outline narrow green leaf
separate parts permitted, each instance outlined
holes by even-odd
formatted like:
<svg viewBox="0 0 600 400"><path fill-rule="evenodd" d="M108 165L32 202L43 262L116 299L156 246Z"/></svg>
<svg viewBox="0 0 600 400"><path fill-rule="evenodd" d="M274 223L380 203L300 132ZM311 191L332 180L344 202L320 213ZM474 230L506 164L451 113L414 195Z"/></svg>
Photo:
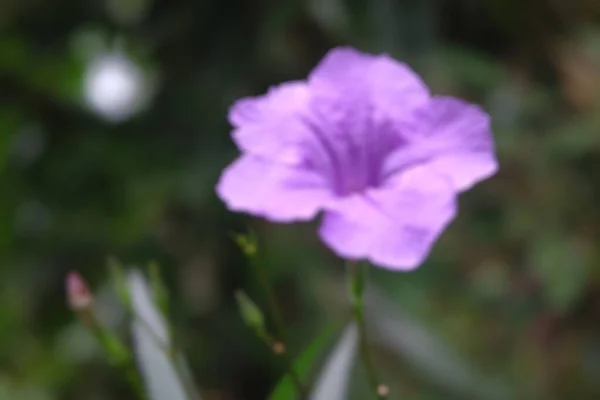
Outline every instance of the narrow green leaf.
<svg viewBox="0 0 600 400"><path fill-rule="evenodd" d="M322 368L311 392L310 400L344 400L348 399L349 387L352 372L359 343L359 338L357 324L353 323L345 328L337 342L337 343L328 356L327 360Z"/></svg>
<svg viewBox="0 0 600 400"><path fill-rule="evenodd" d="M322 352L329 341L334 331L334 330L330 325L318 336L313 341L295 361L294 364L294 369L301 380L306 381L306 380L318 357ZM288 400L296 398L297 392L295 385L289 375L285 375L279 382L274 390L268 399L269 400Z"/></svg>
<svg viewBox="0 0 600 400"><path fill-rule="evenodd" d="M129 350L116 335L103 327L99 326L94 328L94 333L101 346L109 360L114 366L123 367L129 363L132 357L133 356Z"/></svg>
<svg viewBox="0 0 600 400"><path fill-rule="evenodd" d="M169 294L168 290L161 277L159 264L156 262L151 262L149 265L149 271L150 283L152 291L156 303L159 308L166 317L170 316L169 309Z"/></svg>
<svg viewBox="0 0 600 400"><path fill-rule="evenodd" d="M124 269L121 263L117 258L109 257L107 262L109 270L115 286L118 295L121 301L129 313L132 309L132 300Z"/></svg>

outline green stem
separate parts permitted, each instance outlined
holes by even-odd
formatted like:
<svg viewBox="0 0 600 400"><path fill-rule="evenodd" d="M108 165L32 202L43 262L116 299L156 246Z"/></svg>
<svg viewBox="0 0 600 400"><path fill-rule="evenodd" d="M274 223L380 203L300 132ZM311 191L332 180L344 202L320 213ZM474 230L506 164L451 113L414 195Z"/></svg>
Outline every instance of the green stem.
<svg viewBox="0 0 600 400"><path fill-rule="evenodd" d="M130 384L133 389L140 399L145 400L148 398L138 372L133 362L123 368L123 372L127 380Z"/></svg>
<svg viewBox="0 0 600 400"><path fill-rule="evenodd" d="M130 350L122 343L120 339L105 328L98 320L93 310L89 310L85 316L87 324L105 352L111 363L121 369L125 377L138 397L142 400L146 400L148 398L141 378L135 364L133 356Z"/></svg>
<svg viewBox="0 0 600 400"><path fill-rule="evenodd" d="M281 342L285 344L284 335L285 328L282 314L278 305L277 299L272 286L270 282L266 271L256 260L256 255L249 257L253 267L256 271L267 296L267 300L270 312L273 317L277 339ZM283 352L279 353L285 363L287 372L296 387L299 395L302 400L307 399L307 393L293 365L293 361L288 357L286 349Z"/></svg>
<svg viewBox="0 0 600 400"><path fill-rule="evenodd" d="M387 394L382 394L387 390L379 381L369 353L366 324L364 316L364 296L367 280L367 272L365 266L353 261L347 261L346 265L348 277L349 288L353 314L355 320L358 328L359 338L359 349L361 360L365 369L370 386L378 399L383 400L387 398Z"/></svg>

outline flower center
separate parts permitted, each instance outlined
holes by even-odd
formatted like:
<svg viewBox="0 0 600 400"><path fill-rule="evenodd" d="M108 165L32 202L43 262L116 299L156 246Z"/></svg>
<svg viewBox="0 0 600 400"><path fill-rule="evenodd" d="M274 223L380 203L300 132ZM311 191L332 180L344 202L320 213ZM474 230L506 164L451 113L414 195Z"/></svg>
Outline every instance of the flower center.
<svg viewBox="0 0 600 400"><path fill-rule="evenodd" d="M324 176L334 193L341 198L374 187L378 187L382 181L382 168L388 155L402 145L399 137L389 124L382 123L377 126L373 124L364 124L360 130L353 125L340 127L325 131L319 124L307 119L306 122L314 136L310 146L306 149L308 156L307 162L309 167Z"/></svg>

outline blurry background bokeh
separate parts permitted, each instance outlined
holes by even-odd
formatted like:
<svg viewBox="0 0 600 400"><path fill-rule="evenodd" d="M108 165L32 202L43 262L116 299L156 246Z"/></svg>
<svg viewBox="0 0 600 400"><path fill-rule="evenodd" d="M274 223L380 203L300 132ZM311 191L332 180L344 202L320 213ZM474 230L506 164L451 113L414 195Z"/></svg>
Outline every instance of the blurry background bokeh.
<svg viewBox="0 0 600 400"><path fill-rule="evenodd" d="M282 373L282 365L240 320L232 293L242 287L263 307L267 298L230 234L251 228L259 235L263 263L275 285L284 313L292 354L300 352L327 322L342 325L347 316L342 263L318 242L312 224L278 226L227 212L212 190L222 169L236 156L226 117L227 108L237 97L259 94L280 81L302 78L333 45L349 44L370 52L386 52L409 63L437 93L455 95L483 105L492 115L501 171L461 197L461 214L444 235L425 264L410 274L371 270L381 320L373 327L376 364L397 398L430 400L465 399L600 399L600 3L594 0L553 1L549 0L286 0L2 0L0 7L0 400L132 400L132 393L65 305L64 276L76 269L89 280L103 304L104 318L120 330L119 308L107 284L106 257L115 255L131 268L158 261L174 298L174 320L195 378L206 400L264 399ZM367 399L359 373L352 397Z"/></svg>

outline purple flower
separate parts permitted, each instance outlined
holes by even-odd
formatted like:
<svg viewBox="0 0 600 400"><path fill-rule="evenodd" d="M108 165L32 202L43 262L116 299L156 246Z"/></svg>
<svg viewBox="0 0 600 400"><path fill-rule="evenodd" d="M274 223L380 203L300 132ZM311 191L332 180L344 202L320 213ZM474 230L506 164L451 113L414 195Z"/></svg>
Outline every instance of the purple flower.
<svg viewBox="0 0 600 400"><path fill-rule="evenodd" d="M370 55L345 47L331 50L305 80L285 83L271 89L266 95L238 100L230 110L229 118L235 128L232 137L243 154L224 171L217 186L217 193L231 210L244 212L278 222L308 220L323 212L319 234L322 240L340 256L350 259L368 259L373 263L390 269L407 270L414 268L423 261L436 239L456 214L458 194L495 173L497 166L488 115L479 108L454 98L431 96L426 86L409 67L384 55Z"/></svg>

